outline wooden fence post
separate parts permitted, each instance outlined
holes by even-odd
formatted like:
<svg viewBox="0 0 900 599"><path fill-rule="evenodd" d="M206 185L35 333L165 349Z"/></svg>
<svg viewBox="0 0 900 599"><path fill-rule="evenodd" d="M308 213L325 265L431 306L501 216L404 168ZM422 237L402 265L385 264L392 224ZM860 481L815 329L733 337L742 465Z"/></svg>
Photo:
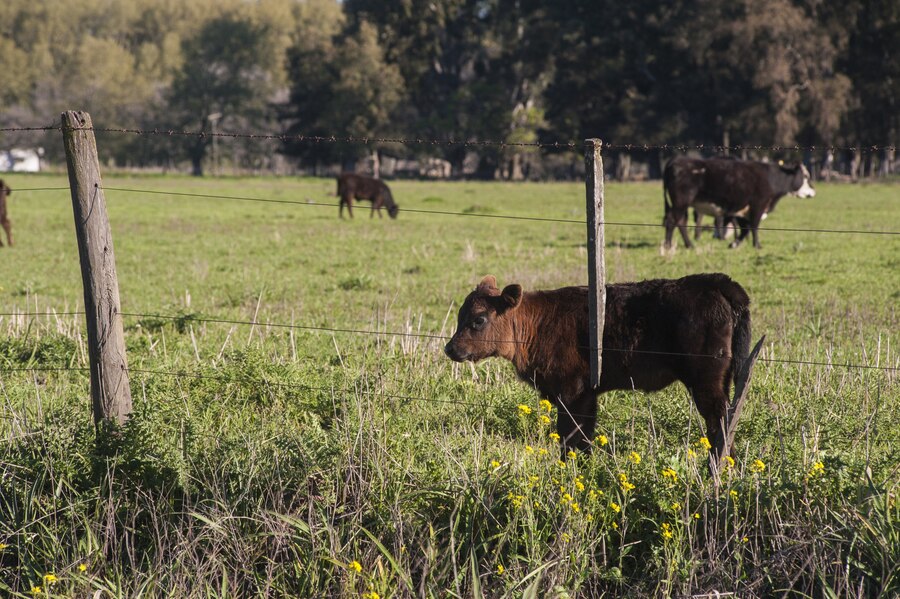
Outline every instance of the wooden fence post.
<svg viewBox="0 0 900 599"><path fill-rule="evenodd" d="M122 425L133 409L129 384L117 278L111 233L102 185L96 143L90 116L87 112L66 111L61 116L62 131L72 198L77 241L83 282L91 379L91 394L95 425L112 422Z"/></svg>
<svg viewBox="0 0 900 599"><path fill-rule="evenodd" d="M743 406L748 394L753 369L765 340L765 335L758 341L743 364L738 365L739 371L735 377L734 396L732 403L728 408L726 416L720 427L720 433L712 440L712 449L709 455L709 467L715 481L718 482L718 474L720 470L721 462L730 451L734 441L737 424L741 414Z"/></svg>
<svg viewBox="0 0 900 599"><path fill-rule="evenodd" d="M604 248L604 178L601 152L602 141L598 139L586 139L585 144L587 237L589 293L590 343L591 384L594 388L598 387L602 368L602 343L605 318L606 288Z"/></svg>

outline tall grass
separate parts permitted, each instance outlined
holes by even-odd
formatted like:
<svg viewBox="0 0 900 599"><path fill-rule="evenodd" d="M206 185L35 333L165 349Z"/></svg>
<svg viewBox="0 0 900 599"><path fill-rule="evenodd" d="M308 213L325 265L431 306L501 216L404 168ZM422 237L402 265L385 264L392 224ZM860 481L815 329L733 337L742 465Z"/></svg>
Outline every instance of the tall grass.
<svg viewBox="0 0 900 599"><path fill-rule="evenodd" d="M889 276L900 247L895 239L785 237L763 230L764 251L728 251L708 239L698 252L659 256L659 230L611 229L610 272L619 280L721 269L746 285L753 299L754 330L770 338L754 379L738 432L735 460L716 487L706 473L701 423L683 387L647 395L614 391L599 398L600 429L591 455L560 456L552 432L556 415L501 362L457 365L442 357L440 338L326 332L266 326L266 322L439 335L453 332L458 302L486 271L531 288L583 281L583 231L552 225L415 220L401 209L442 198L442 210L488 205L494 211L570 217L582 201L579 187L404 183L395 193L401 206L400 220L338 222L333 213L315 216L243 206L132 203L134 198L109 196L125 311L177 317L126 316L126 337L135 413L118 435L98 443L92 424L82 315L77 272L69 272L74 243L58 197L17 195L12 214L21 244L1 255L0 327L0 545L0 590L10 596L165 596L502 597L691 596L730 592L740 596L880 597L900 593L900 479L897 370L844 368L841 363L896 368L898 282ZM819 190L826 208L855 195L846 227L881 226L897 206L890 188L833 187ZM244 194L312 195L332 182L244 180L213 183L161 178L129 184L230 193L239 185L255 187ZM610 185L610 219L656 220L657 188ZM789 198L774 216L784 226L814 226L827 210L808 211ZM207 316L262 322L257 326L204 322Z"/></svg>

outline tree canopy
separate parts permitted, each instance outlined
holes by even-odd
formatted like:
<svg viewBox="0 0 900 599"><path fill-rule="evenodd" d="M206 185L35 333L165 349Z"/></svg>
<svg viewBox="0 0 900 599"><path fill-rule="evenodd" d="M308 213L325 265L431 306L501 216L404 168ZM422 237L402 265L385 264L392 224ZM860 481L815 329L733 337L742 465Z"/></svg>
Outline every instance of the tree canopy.
<svg viewBox="0 0 900 599"><path fill-rule="evenodd" d="M286 143L248 139L227 140L227 161L236 166L263 167L277 151L304 165L352 160L375 149L398 156L437 156L451 161L455 171L484 176L525 176L536 161L536 149L478 145L474 142L569 142L591 137L631 144L894 145L900 129L900 4L890 0L850 0L839 4L810 0L677 0L673 2L589 0L550 3L533 0L265 0L132 1L70 0L64 12L51 0L7 0L0 8L0 127L50 125L63 109L88 109L98 126L235 130L331 137L406 137L474 143L422 146ZM197 174L209 160L210 137L190 140L138 140L112 136L102 141L107 158L122 164L153 165L188 162ZM19 142L13 133L0 138L0 147ZM48 158L58 158L57 144L47 140Z"/></svg>

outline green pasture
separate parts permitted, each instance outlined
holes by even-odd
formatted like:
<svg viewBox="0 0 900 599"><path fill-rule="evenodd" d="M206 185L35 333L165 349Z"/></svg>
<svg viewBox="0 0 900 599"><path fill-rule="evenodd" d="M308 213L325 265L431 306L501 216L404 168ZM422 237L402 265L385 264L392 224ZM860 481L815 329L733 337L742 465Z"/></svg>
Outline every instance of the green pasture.
<svg viewBox="0 0 900 599"><path fill-rule="evenodd" d="M339 220L333 179L106 176L104 183L113 232L135 413L116 440L96 443L91 416L83 315L83 300L70 197L65 176L6 175L15 245L0 250L0 592L20 596L37 594L122 596L501 597L690 596L718 590L749 596L876 596L900 592L900 347L900 188L892 184L818 184L816 199L785 198L760 228L761 251L748 242L734 251L707 233L694 250L661 251L663 202L660 182L606 185L606 265L612 283L720 270L744 285L752 299L753 337L767 336L736 439L736 461L716 489L703 466L700 419L680 385L655 394L615 392L601 396L597 451L561 462L538 397L501 361L454 365L441 352L463 298L486 273L530 289L587 283L583 186L575 183L391 182L400 218L369 218L368 203L357 205L355 220Z"/></svg>

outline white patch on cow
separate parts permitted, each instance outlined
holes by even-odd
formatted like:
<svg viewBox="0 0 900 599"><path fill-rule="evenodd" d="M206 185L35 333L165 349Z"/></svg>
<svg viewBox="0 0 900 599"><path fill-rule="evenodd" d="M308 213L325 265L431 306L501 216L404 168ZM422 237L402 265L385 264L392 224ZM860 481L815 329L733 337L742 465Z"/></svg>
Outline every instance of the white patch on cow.
<svg viewBox="0 0 900 599"><path fill-rule="evenodd" d="M717 216L723 216L725 213L721 207L713 203L707 202L694 202L693 207L698 213L706 215Z"/></svg>
<svg viewBox="0 0 900 599"><path fill-rule="evenodd" d="M809 172L805 166L801 165L803 180L801 187L794 192L797 197L804 198L810 198L815 197L816 193L814 188L809 183L810 176Z"/></svg>
<svg viewBox="0 0 900 599"><path fill-rule="evenodd" d="M731 216L746 217L749 213L749 209L750 209L749 205L742 209L732 213L729 215Z"/></svg>

